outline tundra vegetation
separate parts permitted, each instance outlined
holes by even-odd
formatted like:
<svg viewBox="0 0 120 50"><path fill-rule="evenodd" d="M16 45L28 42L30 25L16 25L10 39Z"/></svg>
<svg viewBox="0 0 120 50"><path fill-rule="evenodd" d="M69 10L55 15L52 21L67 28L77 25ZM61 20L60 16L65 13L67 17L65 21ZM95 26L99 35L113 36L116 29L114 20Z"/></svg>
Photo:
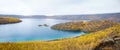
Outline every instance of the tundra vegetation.
<svg viewBox="0 0 120 50"><path fill-rule="evenodd" d="M0 50L120 50L120 41L119 43L120 39L117 37L120 37L120 24L118 23L116 23L111 21L101 20L100 20L98 21L83 22L81 21L69 22L65 23L57 24L51 27L52 29L63 30L76 30L88 32L88 34L85 34L75 38L59 39L60 40L46 41L32 41L28 42L30 41L26 42L6 42L0 43ZM112 46L108 46L111 45L112 42Z"/></svg>
<svg viewBox="0 0 120 50"><path fill-rule="evenodd" d="M21 22L21 20L17 18L9 17L3 16L1 17L0 18L0 24L4 24L15 23Z"/></svg>
<svg viewBox="0 0 120 50"><path fill-rule="evenodd" d="M52 29L63 30L67 30L74 31L72 30L76 31L77 30L87 32L94 32L108 28L118 24L118 23L106 20L99 20L95 21L91 21L87 22L81 21L76 21L63 23L58 24L54 25L51 27Z"/></svg>

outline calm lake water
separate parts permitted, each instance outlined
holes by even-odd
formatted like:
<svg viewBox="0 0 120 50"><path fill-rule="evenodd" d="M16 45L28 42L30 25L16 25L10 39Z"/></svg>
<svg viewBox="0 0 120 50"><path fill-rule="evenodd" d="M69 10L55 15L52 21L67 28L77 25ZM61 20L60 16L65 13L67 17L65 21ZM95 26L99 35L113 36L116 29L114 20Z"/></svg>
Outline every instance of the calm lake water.
<svg viewBox="0 0 120 50"><path fill-rule="evenodd" d="M4 25L0 25L0 42L16 42L27 41L31 41L46 40L52 40L64 38L69 38L79 36L82 34L84 34L84 32L76 32L62 31L54 30L50 29L50 25L51 26L58 23L63 23L69 21L67 20L62 20L48 19L20 19L23 21L21 23L9 24ZM37 26L41 24L48 24L49 26L49 27L41 26L42 27Z"/></svg>

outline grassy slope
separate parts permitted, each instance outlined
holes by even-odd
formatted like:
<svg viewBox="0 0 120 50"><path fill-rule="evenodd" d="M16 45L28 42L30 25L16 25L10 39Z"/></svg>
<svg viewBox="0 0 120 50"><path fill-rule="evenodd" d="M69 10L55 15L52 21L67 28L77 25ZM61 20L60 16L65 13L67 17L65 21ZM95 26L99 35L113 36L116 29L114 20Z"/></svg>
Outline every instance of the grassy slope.
<svg viewBox="0 0 120 50"><path fill-rule="evenodd" d="M72 38L59 40L53 41L43 41L29 42L23 42L9 43L0 43L0 50L90 50L96 48L96 46L97 46L105 40L106 40L106 39L108 36L110 37L115 36L117 36L115 35L120 36L120 25L114 25L113 27L107 28L104 30L99 31L84 35L81 36L76 38ZM111 33L115 31L115 32L119 32L118 33L114 33L112 36L109 36Z"/></svg>
<svg viewBox="0 0 120 50"><path fill-rule="evenodd" d="M13 23L17 23L22 21L17 18L9 17L0 17L0 24L4 24Z"/></svg>
<svg viewBox="0 0 120 50"><path fill-rule="evenodd" d="M62 23L54 25L51 27L52 29L63 30L80 30L86 32L94 32L108 28L118 24L118 23L105 20L100 20L96 21L84 22L81 21L73 22Z"/></svg>

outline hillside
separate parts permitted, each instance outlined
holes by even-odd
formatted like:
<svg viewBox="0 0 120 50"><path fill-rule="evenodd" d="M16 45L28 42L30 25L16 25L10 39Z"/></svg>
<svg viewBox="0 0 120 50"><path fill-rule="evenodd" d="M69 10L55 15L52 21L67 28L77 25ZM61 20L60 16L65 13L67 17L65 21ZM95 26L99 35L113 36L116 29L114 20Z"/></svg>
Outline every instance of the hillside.
<svg viewBox="0 0 120 50"><path fill-rule="evenodd" d="M4 24L15 23L21 22L21 20L17 18L9 17L3 16L1 17L0 18L0 24Z"/></svg>
<svg viewBox="0 0 120 50"><path fill-rule="evenodd" d="M27 16L21 15L6 15L0 14L0 16L11 16L17 18L30 18L43 19L58 19L71 20L99 20L108 19L114 21L120 22L120 13L105 13L103 14L91 14L77 15L56 15L52 16L38 15L31 15Z"/></svg>
<svg viewBox="0 0 120 50"><path fill-rule="evenodd" d="M61 19L66 19L79 20L92 20L103 19L107 19L111 17L116 18L120 18L120 13L107 13L103 14L90 14L78 15L61 15L51 16L52 19L52 17L58 19L56 18Z"/></svg>
<svg viewBox="0 0 120 50"><path fill-rule="evenodd" d="M52 26L51 28L57 30L55 29L59 30L63 30L74 31L80 31L89 32L93 32L105 29L113 26L118 24L118 23L106 20L96 20L94 21L85 22L83 21L76 21L63 23L57 24Z"/></svg>

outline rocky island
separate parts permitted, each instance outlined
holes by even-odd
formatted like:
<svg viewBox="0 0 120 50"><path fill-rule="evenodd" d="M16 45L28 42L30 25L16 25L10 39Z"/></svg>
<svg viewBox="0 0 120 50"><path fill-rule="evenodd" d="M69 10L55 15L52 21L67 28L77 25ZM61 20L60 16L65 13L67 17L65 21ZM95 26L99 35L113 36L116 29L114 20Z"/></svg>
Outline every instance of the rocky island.
<svg viewBox="0 0 120 50"><path fill-rule="evenodd" d="M21 22L21 20L17 18L9 17L0 17L0 24L8 24L13 23L17 23Z"/></svg>
<svg viewBox="0 0 120 50"><path fill-rule="evenodd" d="M43 26L48 27L50 25L44 24L43 25L41 24L37 26L39 26L39 27Z"/></svg>

